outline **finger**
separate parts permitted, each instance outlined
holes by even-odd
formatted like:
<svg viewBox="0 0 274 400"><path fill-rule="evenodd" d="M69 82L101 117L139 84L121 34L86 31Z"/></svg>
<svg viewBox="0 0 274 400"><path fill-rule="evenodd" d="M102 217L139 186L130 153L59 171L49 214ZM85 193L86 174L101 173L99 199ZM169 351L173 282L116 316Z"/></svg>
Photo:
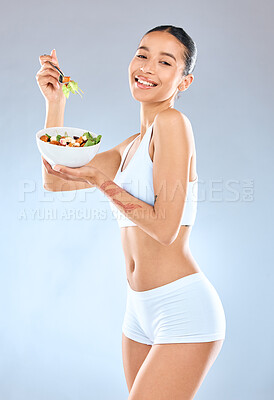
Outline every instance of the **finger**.
<svg viewBox="0 0 274 400"><path fill-rule="evenodd" d="M45 61L41 68L41 70L46 69L44 68L49 68L53 70L53 71L57 71L57 73L63 75L63 73L59 67L58 67L50 61Z"/></svg>
<svg viewBox="0 0 274 400"><path fill-rule="evenodd" d="M49 68L54 70L58 72L56 68L53 66L55 66L57 65L52 62L53 61L48 60L45 60L42 65L41 68L41 69L44 68ZM57 67L59 68L58 65Z"/></svg>
<svg viewBox="0 0 274 400"><path fill-rule="evenodd" d="M70 180L70 177L65 174L64 174L60 172L56 172L48 162L42 157L43 163L45 167L48 174L53 175L64 180Z"/></svg>
<svg viewBox="0 0 274 400"><path fill-rule="evenodd" d="M59 62L58 64L57 56L54 60L53 57L50 55L43 55L39 56L39 61L41 65L41 66L46 62L50 61L51 62L58 67L59 67Z"/></svg>
<svg viewBox="0 0 274 400"><path fill-rule="evenodd" d="M42 68L38 71L38 74L43 75L50 75L54 77L58 80L60 75L57 70L52 67L50 68L48 67L44 64Z"/></svg>
<svg viewBox="0 0 274 400"><path fill-rule="evenodd" d="M41 66L47 61L52 61L52 57L49 55L45 55L47 54L39 56L39 59Z"/></svg>
<svg viewBox="0 0 274 400"><path fill-rule="evenodd" d="M72 176L71 174L67 174L63 172L59 172L55 171L47 161L42 157L43 162L48 173L62 179L66 181L78 181L82 182L89 183L86 177L76 176ZM75 169L67 167L61 166L63 168L67 168L69 170L75 170ZM58 165L59 166L60 168L60 165ZM55 169L55 166L54 167Z"/></svg>
<svg viewBox="0 0 274 400"><path fill-rule="evenodd" d="M65 173L56 173L58 177L63 179L64 180L68 181L85 182L87 183L88 182L85 178L73 176Z"/></svg>
<svg viewBox="0 0 274 400"><path fill-rule="evenodd" d="M55 165L54 165L52 170L52 174L58 177L64 179L62 180L75 181L87 182L87 180L86 179L81 177L82 176L75 176L70 173L65 173L63 168L62 167L63 171L61 173L61 171L59 172L55 171Z"/></svg>
<svg viewBox="0 0 274 400"><path fill-rule="evenodd" d="M42 161L46 170L46 171L48 174L52 174L52 170L50 165L42 156Z"/></svg>
<svg viewBox="0 0 274 400"><path fill-rule="evenodd" d="M56 174L54 170L52 168L50 164L42 157L42 161L46 169L47 173L52 174Z"/></svg>
<svg viewBox="0 0 274 400"><path fill-rule="evenodd" d="M51 165L44 159L43 158L43 163L48 173L56 176L60 176L60 173L58 173L53 170Z"/></svg>
<svg viewBox="0 0 274 400"><path fill-rule="evenodd" d="M56 51L54 48L51 53L53 63L56 63L54 64L59 65L58 63L57 54L56 56Z"/></svg>
<svg viewBox="0 0 274 400"><path fill-rule="evenodd" d="M51 85L57 89L61 88L60 87L60 84L56 78L50 75L47 75L43 76L39 75L35 77L39 85L43 86L47 86L50 82Z"/></svg>
<svg viewBox="0 0 274 400"><path fill-rule="evenodd" d="M44 74L46 70L47 74L53 74L51 75L55 76L59 75L58 71L54 68L52 67L48 64L43 64L43 66L39 69L38 73L42 73Z"/></svg>
<svg viewBox="0 0 274 400"><path fill-rule="evenodd" d="M41 157L43 162L45 166L48 170L52 169L52 167L51 166L45 158L44 159L42 155Z"/></svg>
<svg viewBox="0 0 274 400"><path fill-rule="evenodd" d="M57 164L52 168L56 171L60 171L59 172L74 176L78 177L81 176L81 171L80 173L79 168L72 168Z"/></svg>

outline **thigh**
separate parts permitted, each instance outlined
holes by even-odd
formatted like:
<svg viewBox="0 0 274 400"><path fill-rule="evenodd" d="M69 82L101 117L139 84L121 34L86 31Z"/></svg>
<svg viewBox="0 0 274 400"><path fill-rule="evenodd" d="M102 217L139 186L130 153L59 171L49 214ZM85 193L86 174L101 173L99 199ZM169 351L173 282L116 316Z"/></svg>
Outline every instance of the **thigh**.
<svg viewBox="0 0 274 400"><path fill-rule="evenodd" d="M123 366L129 393L131 389L136 376L140 368L148 354L152 346L135 341L126 337L122 332L122 350Z"/></svg>
<svg viewBox="0 0 274 400"><path fill-rule="evenodd" d="M207 373L217 357L223 344L223 340L217 340L217 341L197 343L180 343L158 344L153 345L151 350L142 365L138 372L129 395L128 400L164 400L168 399L177 400L192 400L202 383Z"/></svg>

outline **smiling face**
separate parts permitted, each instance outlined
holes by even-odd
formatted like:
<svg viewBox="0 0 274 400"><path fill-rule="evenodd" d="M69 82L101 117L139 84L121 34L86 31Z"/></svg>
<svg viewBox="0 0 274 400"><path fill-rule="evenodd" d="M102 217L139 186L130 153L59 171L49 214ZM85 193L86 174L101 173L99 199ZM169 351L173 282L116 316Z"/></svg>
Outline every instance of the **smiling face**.
<svg viewBox="0 0 274 400"><path fill-rule="evenodd" d="M130 89L133 97L140 102L159 102L167 100L173 101L179 89L184 90L189 86L193 79L193 75L183 76L183 72L185 65L183 56L185 47L181 42L168 32L158 31L148 33L143 37L133 58L128 67ZM150 82L152 86L146 83Z"/></svg>

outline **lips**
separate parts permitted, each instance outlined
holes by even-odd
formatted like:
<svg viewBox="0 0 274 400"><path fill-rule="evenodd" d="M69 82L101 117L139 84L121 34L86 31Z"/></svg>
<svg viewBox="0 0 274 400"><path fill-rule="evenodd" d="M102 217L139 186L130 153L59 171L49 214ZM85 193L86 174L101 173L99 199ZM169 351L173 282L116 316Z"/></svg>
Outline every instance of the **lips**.
<svg viewBox="0 0 274 400"><path fill-rule="evenodd" d="M144 77L146 76L141 75L137 75L136 77L135 75L135 80L137 80L137 78L144 81L157 85L157 83L148 78Z"/></svg>

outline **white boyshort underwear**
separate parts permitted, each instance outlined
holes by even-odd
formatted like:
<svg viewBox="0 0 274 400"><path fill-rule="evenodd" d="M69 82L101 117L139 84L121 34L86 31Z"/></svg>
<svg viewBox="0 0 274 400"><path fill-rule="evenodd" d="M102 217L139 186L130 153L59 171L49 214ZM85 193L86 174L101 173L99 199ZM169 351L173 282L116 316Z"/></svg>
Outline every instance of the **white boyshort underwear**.
<svg viewBox="0 0 274 400"><path fill-rule="evenodd" d="M202 271L188 275L169 283L159 287L144 291L136 291L132 289L127 280L127 298L126 309L122 329L123 333L129 338L135 341L149 345L167 343L186 343L207 342L225 339L226 323L225 315L222 303L216 290Z"/></svg>

